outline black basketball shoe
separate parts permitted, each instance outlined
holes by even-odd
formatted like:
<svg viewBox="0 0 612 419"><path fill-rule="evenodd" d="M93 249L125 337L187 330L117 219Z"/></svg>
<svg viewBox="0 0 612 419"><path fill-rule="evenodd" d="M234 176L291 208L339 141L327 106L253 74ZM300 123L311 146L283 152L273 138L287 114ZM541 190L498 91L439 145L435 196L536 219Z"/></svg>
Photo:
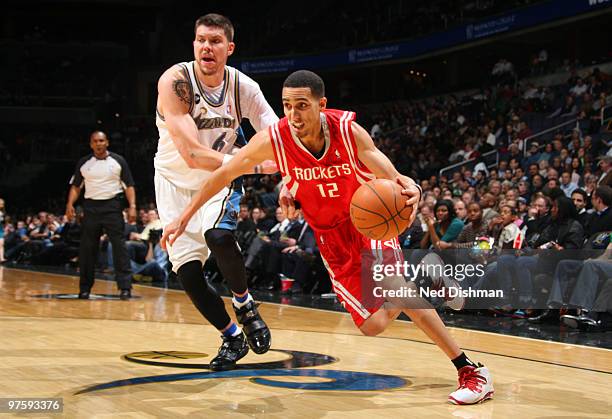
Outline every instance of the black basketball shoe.
<svg viewBox="0 0 612 419"><path fill-rule="evenodd" d="M267 352L271 345L271 336L270 331L258 312L257 307L254 301L251 301L240 309L233 306L238 322L241 324L250 348L257 354L262 354Z"/></svg>
<svg viewBox="0 0 612 419"><path fill-rule="evenodd" d="M227 337L222 334L223 343L219 349L218 354L210 363L209 366L212 371L225 371L234 369L237 361L247 355L249 349L243 332L234 337Z"/></svg>

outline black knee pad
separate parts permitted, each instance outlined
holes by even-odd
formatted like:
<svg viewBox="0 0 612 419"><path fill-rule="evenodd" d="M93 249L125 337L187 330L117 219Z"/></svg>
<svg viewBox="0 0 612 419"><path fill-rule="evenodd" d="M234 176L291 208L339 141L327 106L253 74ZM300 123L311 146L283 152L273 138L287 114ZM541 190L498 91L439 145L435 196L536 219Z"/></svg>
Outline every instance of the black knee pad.
<svg viewBox="0 0 612 419"><path fill-rule="evenodd" d="M223 329L229 324L231 320L226 310L223 302L220 296L208 284L204 278L202 270L202 263L199 261L190 261L181 266L177 272L177 276L185 291L192 301L195 306L200 312L213 326L219 330Z"/></svg>
<svg viewBox="0 0 612 419"><path fill-rule="evenodd" d="M210 229L205 232L205 236L206 242L210 250L214 253L223 252L228 250L226 249L234 248L238 249L235 237L231 230L215 228L214 229Z"/></svg>
<svg viewBox="0 0 612 419"><path fill-rule="evenodd" d="M237 294L243 294L247 289L246 271L243 258L232 231L224 229L211 229L205 232L205 237L208 247L214 255L218 266L223 276L227 281L232 291Z"/></svg>

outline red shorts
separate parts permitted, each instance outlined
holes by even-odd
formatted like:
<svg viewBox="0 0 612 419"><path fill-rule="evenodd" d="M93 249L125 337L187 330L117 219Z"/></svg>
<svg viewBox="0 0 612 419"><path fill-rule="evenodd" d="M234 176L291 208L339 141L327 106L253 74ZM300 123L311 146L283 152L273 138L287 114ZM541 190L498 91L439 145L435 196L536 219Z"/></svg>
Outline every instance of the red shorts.
<svg viewBox="0 0 612 419"><path fill-rule="evenodd" d="M355 324L358 328L374 313L380 308L385 301L383 297L376 297L372 291L374 283L370 269L373 263L393 264L398 261L403 263L403 259L397 238L385 241L378 241L367 238L358 232L350 220L350 218L333 229L322 231L315 230L315 234L322 258L330 276L333 287L338 299L342 305L351 315Z"/></svg>

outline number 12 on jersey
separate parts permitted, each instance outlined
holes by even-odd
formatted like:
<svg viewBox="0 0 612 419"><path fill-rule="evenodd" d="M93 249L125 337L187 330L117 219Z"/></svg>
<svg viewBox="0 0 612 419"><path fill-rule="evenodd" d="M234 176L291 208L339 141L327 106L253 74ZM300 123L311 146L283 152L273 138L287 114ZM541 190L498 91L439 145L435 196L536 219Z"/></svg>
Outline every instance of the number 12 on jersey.
<svg viewBox="0 0 612 419"><path fill-rule="evenodd" d="M320 192L322 197L328 197L333 198L341 196L337 193L338 191L338 187L337 183L326 183L324 184L320 183L322 184L317 184L317 186Z"/></svg>

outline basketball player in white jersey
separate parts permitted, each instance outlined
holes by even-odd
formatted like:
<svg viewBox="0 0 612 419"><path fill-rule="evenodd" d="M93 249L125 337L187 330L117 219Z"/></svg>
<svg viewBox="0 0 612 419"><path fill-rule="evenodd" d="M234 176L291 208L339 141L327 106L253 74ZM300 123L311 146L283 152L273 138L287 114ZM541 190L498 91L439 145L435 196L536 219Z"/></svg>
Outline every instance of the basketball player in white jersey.
<svg viewBox="0 0 612 419"><path fill-rule="evenodd" d="M228 18L217 14L208 14L198 19L195 24L194 61L180 63L168 69L159 79L156 123L159 131L158 149L154 159L156 200L161 221L165 226L180 215L202 183L214 170L230 161L240 142L244 140L240 127L241 119L245 116L258 132L279 120L265 99L257 83L237 70L226 65L227 59L234 51L233 35L234 29ZM269 350L271 340L270 331L262 319L248 290L243 259L233 235L242 194L242 180L238 179L226 187L206 204L190 222L184 235L168 249L171 263L186 292L202 315L222 333L223 344L210 364L212 371L233 369L237 361L246 355L249 345L258 355ZM233 294L233 307L244 332L230 318L219 295L207 284L203 276L203 265L210 251L216 258L219 269L228 282ZM277 169L274 162L270 161L253 167L253 173L276 173Z"/></svg>

